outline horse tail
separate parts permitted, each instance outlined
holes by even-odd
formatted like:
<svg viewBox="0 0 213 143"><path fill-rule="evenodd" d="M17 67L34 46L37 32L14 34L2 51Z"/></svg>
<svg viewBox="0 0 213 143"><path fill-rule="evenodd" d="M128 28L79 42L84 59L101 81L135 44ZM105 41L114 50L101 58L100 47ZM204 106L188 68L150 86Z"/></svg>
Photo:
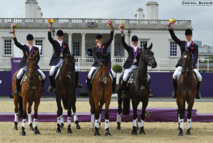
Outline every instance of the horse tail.
<svg viewBox="0 0 213 143"><path fill-rule="evenodd" d="M23 99L20 95L19 98L19 117L23 117Z"/></svg>
<svg viewBox="0 0 213 143"><path fill-rule="evenodd" d="M130 99L128 98L124 98L123 101L123 115L129 115L130 111Z"/></svg>
<svg viewBox="0 0 213 143"><path fill-rule="evenodd" d="M66 110L68 110L69 107L68 100L64 98L62 98L63 105Z"/></svg>

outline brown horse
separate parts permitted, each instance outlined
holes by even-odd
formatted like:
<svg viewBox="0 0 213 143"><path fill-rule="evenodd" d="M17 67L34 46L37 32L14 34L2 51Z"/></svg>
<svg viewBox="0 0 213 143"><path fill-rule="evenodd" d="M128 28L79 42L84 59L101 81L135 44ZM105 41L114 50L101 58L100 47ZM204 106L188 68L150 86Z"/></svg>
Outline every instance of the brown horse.
<svg viewBox="0 0 213 143"><path fill-rule="evenodd" d="M40 98L42 94L42 85L40 77L39 79L39 74L37 70L36 71L37 66L37 62L36 57L38 53L37 51L34 55L30 55L27 53L26 52L27 58L27 70L25 75L23 78L23 82L21 86L21 92L18 93L18 95L14 94L15 89L16 87L16 76L18 72L18 71L15 73L13 77L12 92L14 95L15 114L15 118L14 122L15 126L14 125L14 130L18 130L18 126L17 128L18 122L18 110L19 112L19 116L23 118L22 123L22 130L20 134L21 136L25 136L26 135L25 128L27 103L28 105L28 123L30 127L31 130L34 131L35 134L40 134L40 133L37 127L37 121L38 107L40 103ZM31 108L33 101L34 103L34 126L32 126L31 112Z"/></svg>
<svg viewBox="0 0 213 143"><path fill-rule="evenodd" d="M63 109L61 105L61 101L63 101L64 108L67 110L68 110L67 113L68 114L67 123L68 128L67 133L72 133L71 126L71 107L73 111L73 113L74 121L76 125L76 129L80 129L79 122L78 124L78 119L76 113L76 105L75 107L76 101L76 92L75 73L75 65L74 54L72 55L65 55L64 53L64 58L63 63L60 69L59 68L59 73L55 81L56 87L54 90L58 109L57 114L57 128L56 133L61 133L61 129L59 128L63 128L64 123L63 116Z"/></svg>
<svg viewBox="0 0 213 143"><path fill-rule="evenodd" d="M192 55L190 52L186 51L187 52L184 52L181 58L182 62L182 68L181 75L178 81L177 96L176 102L178 106L178 115L179 127L180 133L179 131L179 136L183 136L183 127L185 111L185 100L188 104L188 108L187 125L187 130L186 134L189 135L190 135L191 123L191 112L193 107L194 101L195 96L196 98L197 90L197 84L193 74L192 61Z"/></svg>
<svg viewBox="0 0 213 143"><path fill-rule="evenodd" d="M148 49L146 44L145 43L143 51L140 57L137 69L134 71L133 76L129 84L126 88L128 88L129 94L129 98L127 97L123 99L122 100L121 94L122 88L121 84L123 76L123 73L121 76L119 81L118 98L118 106L117 125L117 129L120 130L121 128L120 123L121 125L121 123L122 101L123 103L123 114L125 115L129 115L130 107L130 99L132 99L133 112L133 126L132 135L137 135L137 126L138 128L137 121L138 117L137 112L137 108L140 102L142 102L142 110L141 117L140 130L140 134L145 134L144 128L144 124L146 108L148 104L149 100L150 88L150 83L148 80L147 76L147 72L148 66L150 66L154 69L157 65L156 60L155 62L154 54L151 50L152 48L152 44Z"/></svg>
<svg viewBox="0 0 213 143"><path fill-rule="evenodd" d="M105 136L111 136L111 135L109 131L109 107L111 99L112 91L112 81L110 75L110 66L111 68L110 54L108 53L109 54L100 55L100 65L98 71L95 76L93 80L92 87L92 92L93 93L89 94L89 98L91 109L91 127L93 130L94 124L94 113L95 115L95 131L94 135L96 136L96 135L100 136L99 130L99 126L101 121L101 113L103 105L105 104L105 129L106 131Z"/></svg>

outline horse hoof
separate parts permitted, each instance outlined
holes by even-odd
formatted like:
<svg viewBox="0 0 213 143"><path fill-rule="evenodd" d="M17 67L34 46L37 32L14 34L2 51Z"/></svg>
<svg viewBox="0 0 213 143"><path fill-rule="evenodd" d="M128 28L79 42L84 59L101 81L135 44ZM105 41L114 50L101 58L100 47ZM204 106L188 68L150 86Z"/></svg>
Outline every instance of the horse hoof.
<svg viewBox="0 0 213 143"><path fill-rule="evenodd" d="M145 136L145 132L143 127L141 127L140 132L140 134L144 134Z"/></svg>
<svg viewBox="0 0 213 143"><path fill-rule="evenodd" d="M61 122L61 128L65 127L64 126L63 122L62 124Z"/></svg>
<svg viewBox="0 0 213 143"><path fill-rule="evenodd" d="M16 126L14 126L14 130L18 130L18 127Z"/></svg>
<svg viewBox="0 0 213 143"><path fill-rule="evenodd" d="M189 128L186 133L187 135L191 135L190 130Z"/></svg>
<svg viewBox="0 0 213 143"><path fill-rule="evenodd" d="M132 131L132 135L137 135L137 131Z"/></svg>
<svg viewBox="0 0 213 143"><path fill-rule="evenodd" d="M180 126L179 125L178 130L180 130Z"/></svg>
<svg viewBox="0 0 213 143"><path fill-rule="evenodd" d="M105 136L111 136L110 132L108 130L105 134Z"/></svg>
<svg viewBox="0 0 213 143"><path fill-rule="evenodd" d="M25 131L21 131L20 136L25 136L26 134L26 132Z"/></svg>
<svg viewBox="0 0 213 143"><path fill-rule="evenodd" d="M180 131L178 136L183 136L183 133L181 132Z"/></svg>
<svg viewBox="0 0 213 143"><path fill-rule="evenodd" d="M100 136L100 134L98 130L96 130L94 134L94 136Z"/></svg>
<svg viewBox="0 0 213 143"><path fill-rule="evenodd" d="M117 130L121 130L121 126L117 126Z"/></svg>
<svg viewBox="0 0 213 143"><path fill-rule="evenodd" d="M40 134L40 131L38 129L34 131L34 134Z"/></svg>
<svg viewBox="0 0 213 143"><path fill-rule="evenodd" d="M61 133L61 131L62 130L58 129L57 128L56 133Z"/></svg>
<svg viewBox="0 0 213 143"><path fill-rule="evenodd" d="M72 131L73 130L69 129L68 128L67 133L72 133Z"/></svg>
<svg viewBox="0 0 213 143"><path fill-rule="evenodd" d="M31 123L30 126L30 130L33 131L34 131L34 129Z"/></svg>
<svg viewBox="0 0 213 143"><path fill-rule="evenodd" d="M82 129L81 128L79 124L76 124L76 129L78 130Z"/></svg>

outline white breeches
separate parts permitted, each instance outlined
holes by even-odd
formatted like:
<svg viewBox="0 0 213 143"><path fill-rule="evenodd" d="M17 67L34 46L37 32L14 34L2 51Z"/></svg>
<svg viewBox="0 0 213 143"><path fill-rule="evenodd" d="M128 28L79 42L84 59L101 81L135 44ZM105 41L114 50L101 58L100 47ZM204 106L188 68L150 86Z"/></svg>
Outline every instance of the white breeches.
<svg viewBox="0 0 213 143"><path fill-rule="evenodd" d="M181 72L182 68L181 66L178 66L175 71L173 75L173 79L177 79L179 73ZM193 70L196 74L198 81L202 81L202 77L198 70L197 69L193 69Z"/></svg>
<svg viewBox="0 0 213 143"><path fill-rule="evenodd" d="M19 79L23 76L24 72L26 69L26 67L22 68L21 68L18 73L16 77L18 78L16 79ZM38 70L38 71L42 77L43 80L47 79L46 78L45 74L39 69Z"/></svg>
<svg viewBox="0 0 213 143"><path fill-rule="evenodd" d="M88 75L88 78L91 79L92 78L92 74L94 70L98 69L98 67L92 67ZM114 79L116 77L116 73L111 69L111 72Z"/></svg>
<svg viewBox="0 0 213 143"><path fill-rule="evenodd" d="M54 66L51 67L49 74L51 76L53 76L54 73L56 68L60 66L63 62L63 59L61 58L58 64ZM75 68L75 72L79 71L78 70L76 66Z"/></svg>
<svg viewBox="0 0 213 143"><path fill-rule="evenodd" d="M136 65L132 65L129 69L125 69L123 79L123 81L126 81L130 72L138 67ZM147 80L149 81L151 77L150 76L147 72Z"/></svg>

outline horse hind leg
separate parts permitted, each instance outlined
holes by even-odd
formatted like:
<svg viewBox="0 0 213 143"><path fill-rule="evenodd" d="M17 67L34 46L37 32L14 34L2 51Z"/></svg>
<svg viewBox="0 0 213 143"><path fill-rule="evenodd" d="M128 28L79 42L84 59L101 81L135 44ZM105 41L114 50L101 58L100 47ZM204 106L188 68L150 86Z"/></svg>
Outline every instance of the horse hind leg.
<svg viewBox="0 0 213 143"><path fill-rule="evenodd" d="M137 107L139 103L140 102L135 99L132 100L133 112L134 112L133 117L133 126L132 135L137 135Z"/></svg>
<svg viewBox="0 0 213 143"><path fill-rule="evenodd" d="M23 113L22 126L22 130L20 134L21 136L25 136L26 134L25 130L26 124L26 112L27 102L23 97Z"/></svg>
<svg viewBox="0 0 213 143"><path fill-rule="evenodd" d="M178 100L178 109L180 113L180 125L179 136L183 136L183 129L184 121L184 117L183 108L185 111L184 102L186 101L179 99Z"/></svg>
<svg viewBox="0 0 213 143"><path fill-rule="evenodd" d="M61 102L61 98L56 95L56 100L58 109L57 112L57 128L56 133L61 133L61 121L62 109Z"/></svg>
<svg viewBox="0 0 213 143"><path fill-rule="evenodd" d="M40 103L40 99L39 99L35 102L34 107L34 121L33 125L34 129L34 134L40 134L40 131L38 130L37 123L38 109Z"/></svg>
<svg viewBox="0 0 213 143"><path fill-rule="evenodd" d="M109 131L109 108L110 100L106 102L105 105L105 129L106 131L105 136L111 136L111 133Z"/></svg>
<svg viewBox="0 0 213 143"><path fill-rule="evenodd" d="M192 125L192 120L191 113L194 102L194 99L191 99L191 101L189 101L188 108L187 122L187 126L186 129L187 129L186 133L187 135L191 135L190 130L192 127L191 123Z"/></svg>
<svg viewBox="0 0 213 143"><path fill-rule="evenodd" d="M14 113L15 111L14 118L14 130L18 130L18 112L19 108L18 110L19 99L19 95L14 95L14 106L15 104Z"/></svg>
<svg viewBox="0 0 213 143"><path fill-rule="evenodd" d="M76 125L76 129L78 130L82 129L81 128L79 124L78 118L76 112L76 107L75 103L72 107L73 111L73 115L74 121Z"/></svg>
<svg viewBox="0 0 213 143"><path fill-rule="evenodd" d="M91 114L91 126L90 130L92 130L93 132L94 128L95 116L94 118L95 114L95 110L94 99L92 96L92 95L89 96L89 101L91 109L90 108L91 112L90 110Z"/></svg>
<svg viewBox="0 0 213 143"><path fill-rule="evenodd" d="M30 128L31 131L34 131L34 129L32 125L32 121L31 110L31 106L32 106L29 102L28 104L28 124Z"/></svg>
<svg viewBox="0 0 213 143"><path fill-rule="evenodd" d="M118 93L118 108L117 121L117 130L121 130L121 126L122 114L122 99L120 93Z"/></svg>
<svg viewBox="0 0 213 143"><path fill-rule="evenodd" d="M100 112L99 107L100 109L99 105L99 101L94 101L95 105L94 103L95 107L95 131L94 135L96 136L100 136L99 129L100 124L99 123L100 114L99 110Z"/></svg>
<svg viewBox="0 0 213 143"><path fill-rule="evenodd" d="M71 126L71 103L67 112L68 117L67 120L67 124L68 130L67 128L67 133L72 133Z"/></svg>

